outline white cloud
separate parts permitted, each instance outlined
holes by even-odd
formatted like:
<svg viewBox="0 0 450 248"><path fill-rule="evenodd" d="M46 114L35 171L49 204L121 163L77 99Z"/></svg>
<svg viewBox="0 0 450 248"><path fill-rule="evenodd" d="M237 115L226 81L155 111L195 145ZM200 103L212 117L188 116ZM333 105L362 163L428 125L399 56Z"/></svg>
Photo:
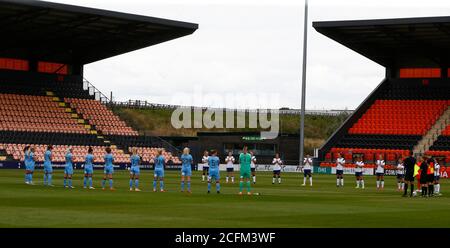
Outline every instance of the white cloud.
<svg viewBox="0 0 450 248"><path fill-rule="evenodd" d="M58 0L58 2L199 23L199 29L192 35L144 49L90 64L85 67L85 76L95 85L105 93L113 91L116 100L137 99L160 103L169 103L174 92L192 92L193 85L201 85L205 94L215 93L222 94L237 92L272 93L281 95L278 107L284 106L296 108L300 107L300 92L303 15L303 1L289 0L220 0L152 0L148 1L140 0L115 1L107 0ZM384 76L384 68L318 33L309 24L307 105L307 109L354 109L374 89ZM445 1L391 0L368 1L354 0L338 1L326 0L310 0L310 21L407 17L416 16L437 16L448 15L448 5ZM257 107L260 103L251 103L248 107Z"/></svg>

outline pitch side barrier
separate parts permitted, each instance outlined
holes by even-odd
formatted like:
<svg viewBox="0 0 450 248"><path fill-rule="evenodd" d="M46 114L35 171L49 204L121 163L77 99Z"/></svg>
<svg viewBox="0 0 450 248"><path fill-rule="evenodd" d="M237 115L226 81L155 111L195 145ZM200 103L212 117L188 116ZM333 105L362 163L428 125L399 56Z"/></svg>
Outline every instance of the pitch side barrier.
<svg viewBox="0 0 450 248"><path fill-rule="evenodd" d="M327 167L313 166L312 173L317 174L336 174L336 167ZM298 173L303 173L303 168L297 165L283 165L281 172L293 173L297 172ZM265 172L272 172L274 166L270 164L257 164L256 167L256 171ZM441 170L441 178L448 178L448 175L450 175L450 167L446 167ZM375 175L375 168L363 168L363 175ZM385 176L396 176L398 172L394 169L385 169ZM344 168L344 174L355 175L355 168ZM226 171L226 164L219 164L219 171ZM240 164L234 164L234 171L240 171ZM197 170L202 171L203 169L203 164L197 164Z"/></svg>
<svg viewBox="0 0 450 248"><path fill-rule="evenodd" d="M313 170L313 173L320 174L336 174L336 167L325 167L315 166ZM448 178L448 175L450 175L450 167L443 167L441 170L440 175L441 173L441 178ZM376 168L363 168L363 175L375 175L375 172ZM393 169L385 169L385 176L397 176L397 170ZM354 175L355 173L355 168L344 168L344 174L349 174Z"/></svg>
<svg viewBox="0 0 450 248"><path fill-rule="evenodd" d="M13 161L4 161L0 163L0 169L24 169L25 167L23 162ZM336 167L327 167L313 166L312 174L336 174ZM282 167L282 172L291 173L303 173L303 168L297 165L286 165ZM258 164L256 167L256 171L263 172L273 172L273 165L267 164ZM127 170L131 167L129 163L118 163L113 165L115 170ZM172 164L168 165L165 165L165 170L180 170L182 166L179 164ZM450 167L443 167L440 174L442 178L447 178L450 173ZM363 168L363 175L375 175L375 168ZM385 169L385 176L397 176L397 171L392 169ZM140 167L143 170L154 170L154 164L141 164ZM66 163L52 163L52 167L55 169L64 169ZM348 174L355 175L355 168L344 168L344 174ZM192 165L193 170L203 171L203 164ZM84 164L82 163L74 163L74 169L84 169ZM102 164L94 164L94 170L104 170L104 165ZM35 169L43 169L43 163L36 163ZM226 171L226 164L220 164L219 169L221 171ZM235 172L240 170L240 165L235 163L234 168Z"/></svg>
<svg viewBox="0 0 450 248"><path fill-rule="evenodd" d="M281 172L303 172L301 167L297 165L286 165L282 166ZM256 171L259 171L264 172L264 171L268 172L268 171L272 172L274 166L270 164L260 164L256 165ZM225 164L220 164L219 166L219 170L222 171L226 171L227 165ZM234 171L240 171L240 165L238 164L234 164ZM198 164L196 169L200 171L203 170L203 164Z"/></svg>
<svg viewBox="0 0 450 248"><path fill-rule="evenodd" d="M24 166L25 167L23 162L13 161L2 161L4 162L0 162L0 169L24 169ZM122 170L126 170L131 167L130 163L117 163L115 164L114 165L114 169ZM181 164L172 164L168 165L165 165L165 170L180 170L181 168ZM139 169L148 170L153 170L154 168L154 164L141 164ZM65 163L52 163L52 167L55 169L64 169L65 165ZM77 169L82 169L84 168L84 164L82 163L74 163L74 168ZM93 165L94 169L99 169L99 170L104 168L104 164L95 164ZM35 169L43 169L43 163L36 163Z"/></svg>

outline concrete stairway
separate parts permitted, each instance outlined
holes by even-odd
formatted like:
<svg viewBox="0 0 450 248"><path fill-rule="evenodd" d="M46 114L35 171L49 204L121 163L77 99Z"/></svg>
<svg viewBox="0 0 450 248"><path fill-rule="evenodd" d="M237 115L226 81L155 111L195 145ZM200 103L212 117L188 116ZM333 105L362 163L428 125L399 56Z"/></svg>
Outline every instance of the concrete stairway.
<svg viewBox="0 0 450 248"><path fill-rule="evenodd" d="M70 105L60 98L53 93L55 92L50 91L46 91L46 95L52 97L54 102L57 102L59 107L64 108L66 113L69 113L73 119L77 119L78 124L85 126L83 127L88 130L90 134L94 134L98 136L96 137L101 140L106 144L104 145L112 145L110 141L106 139L103 135L99 135L97 131L94 126L90 125L88 119L84 119L81 115L77 114L77 113L76 109L72 108Z"/></svg>
<svg viewBox="0 0 450 248"><path fill-rule="evenodd" d="M430 129L422 138L413 149L413 153L417 155L423 155L433 144L438 138L438 137L442 132L450 123L450 106L448 106L448 107Z"/></svg>

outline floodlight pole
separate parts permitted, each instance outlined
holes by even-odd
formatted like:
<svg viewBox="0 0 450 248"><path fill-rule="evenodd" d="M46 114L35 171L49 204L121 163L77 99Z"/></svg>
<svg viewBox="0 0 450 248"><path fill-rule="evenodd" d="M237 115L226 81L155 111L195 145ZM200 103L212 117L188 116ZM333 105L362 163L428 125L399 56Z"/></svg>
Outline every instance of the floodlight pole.
<svg viewBox="0 0 450 248"><path fill-rule="evenodd" d="M303 45L303 57L302 74L301 105L300 128L300 148L299 165L301 166L303 162L304 158L304 135L305 117L306 85L306 80L307 58L307 40L308 18L308 0L305 0L304 26Z"/></svg>

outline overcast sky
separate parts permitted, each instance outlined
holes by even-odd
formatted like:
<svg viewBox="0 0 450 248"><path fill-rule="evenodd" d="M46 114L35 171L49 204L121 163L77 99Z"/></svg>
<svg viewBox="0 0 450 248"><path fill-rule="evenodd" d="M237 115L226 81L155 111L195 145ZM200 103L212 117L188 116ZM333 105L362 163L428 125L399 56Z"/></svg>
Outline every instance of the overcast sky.
<svg viewBox="0 0 450 248"><path fill-rule="evenodd" d="M85 77L104 93L112 91L115 100L125 101L129 99L147 100L151 102L177 104L180 99L173 99L175 93L193 94L195 86L204 94L214 93L222 95L233 94L237 92L252 92L259 95L269 94L279 100L269 104L274 108L283 107L300 108L300 89L303 30L303 1L299 0L125 0L51 0L57 2L198 23L200 27L194 34L164 43L94 63L85 66ZM375 1L363 0L310 0L308 52L307 91L306 109L355 109L383 78L384 68L318 33L311 26L313 21L438 16L450 15L450 4L443 0L379 0ZM249 108L266 107L262 101L251 101L246 104Z"/></svg>

